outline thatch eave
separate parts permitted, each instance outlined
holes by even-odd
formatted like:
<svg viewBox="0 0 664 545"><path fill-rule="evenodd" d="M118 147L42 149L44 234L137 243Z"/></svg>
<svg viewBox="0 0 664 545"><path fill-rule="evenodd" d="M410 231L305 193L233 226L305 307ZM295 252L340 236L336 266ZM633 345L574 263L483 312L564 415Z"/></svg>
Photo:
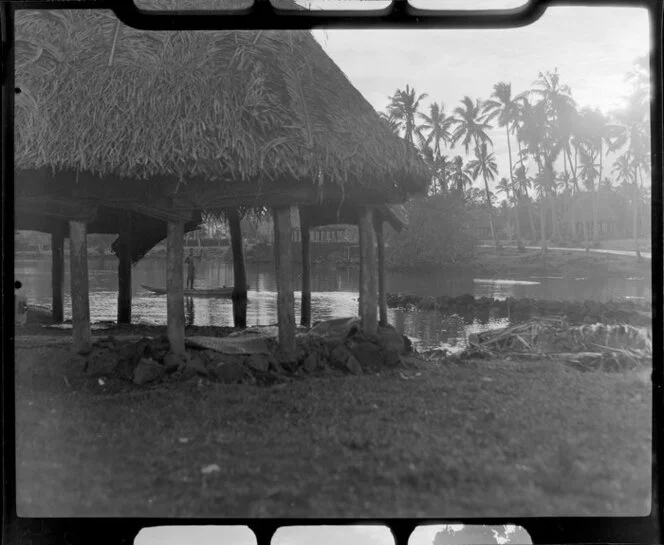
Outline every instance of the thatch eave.
<svg viewBox="0 0 664 545"><path fill-rule="evenodd" d="M124 27L108 12L59 12L66 19L41 23L34 14L17 14L17 38L23 37L22 47L17 47L17 85L24 91L17 100L16 131L16 168L28 173L44 167L129 179L144 185L155 179L202 180L211 188L225 188L224 179L248 185L273 184L284 178L305 186L318 181L345 186L347 195L354 186L374 193L379 202L402 202L404 196L422 191L427 183L426 168L414 149L387 129L370 106L308 32L250 31L147 33Z"/></svg>

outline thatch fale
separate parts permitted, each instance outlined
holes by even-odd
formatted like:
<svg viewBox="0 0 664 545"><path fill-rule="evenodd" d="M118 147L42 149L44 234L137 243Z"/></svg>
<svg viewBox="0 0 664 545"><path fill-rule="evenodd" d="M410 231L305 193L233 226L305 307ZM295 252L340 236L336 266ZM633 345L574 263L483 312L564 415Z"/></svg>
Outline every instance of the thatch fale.
<svg viewBox="0 0 664 545"><path fill-rule="evenodd" d="M17 195L47 193L90 202L101 199L105 205L123 207L138 201L156 208L189 211L240 205L251 206L292 203L304 204L350 200L368 204L397 203L426 187L427 173L414 148L393 134L380 121L376 113L307 31L208 31L152 32L129 29L109 11L74 10L70 11L16 12L16 84L22 91L16 98L16 167Z"/></svg>

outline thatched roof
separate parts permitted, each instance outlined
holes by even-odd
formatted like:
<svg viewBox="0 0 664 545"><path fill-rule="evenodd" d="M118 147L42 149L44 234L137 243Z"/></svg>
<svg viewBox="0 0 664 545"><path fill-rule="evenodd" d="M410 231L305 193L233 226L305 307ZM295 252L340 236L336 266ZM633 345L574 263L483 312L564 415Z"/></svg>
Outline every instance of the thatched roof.
<svg viewBox="0 0 664 545"><path fill-rule="evenodd" d="M282 188L298 186L297 202L361 198L374 204L402 202L410 193L422 191L427 183L426 169L413 148L391 133L368 103L312 37L305 31L206 31L152 32L135 30L122 24L108 11L74 10L70 11L16 12L16 86L23 90L16 98L16 141L17 192L32 181L39 188L60 187L59 193L69 194L71 186L113 206L132 197L148 199L177 192L180 207L192 210L217 206L270 204L269 195L284 195Z"/></svg>

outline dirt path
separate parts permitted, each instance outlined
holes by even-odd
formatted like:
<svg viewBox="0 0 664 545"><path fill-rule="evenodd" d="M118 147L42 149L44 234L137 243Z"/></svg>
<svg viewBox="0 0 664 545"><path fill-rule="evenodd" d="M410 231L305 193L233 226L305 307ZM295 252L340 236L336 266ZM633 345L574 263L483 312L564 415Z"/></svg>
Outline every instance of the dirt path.
<svg viewBox="0 0 664 545"><path fill-rule="evenodd" d="M71 357L66 336L40 338L40 346L19 341L16 352L18 513L22 516L77 516L344 517L399 516L424 517L646 514L650 495L651 389L642 376L620 373L583 373L555 363L474 362L461 365L422 364L417 368L374 375L312 378L270 388L245 385L228 386L195 380L148 389L82 377L80 360Z"/></svg>

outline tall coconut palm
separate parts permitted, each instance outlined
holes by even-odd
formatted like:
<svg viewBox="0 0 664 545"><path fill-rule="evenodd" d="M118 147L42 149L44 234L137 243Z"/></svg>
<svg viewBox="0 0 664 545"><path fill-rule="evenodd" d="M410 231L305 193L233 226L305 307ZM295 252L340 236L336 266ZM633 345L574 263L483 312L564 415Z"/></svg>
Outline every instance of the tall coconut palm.
<svg viewBox="0 0 664 545"><path fill-rule="evenodd" d="M542 251L546 251L546 234L545 229L546 225L543 219L544 209L543 211L544 201L548 201L549 187L549 176L544 174L547 162L553 164L555 153L553 138L546 101L542 100L533 104L526 97L519 111L519 120L518 137L525 144L524 153L532 157L537 166L537 185L540 196L540 236L542 243Z"/></svg>
<svg viewBox="0 0 664 545"><path fill-rule="evenodd" d="M622 191L622 193L626 204L631 200L630 196L633 171L629 155L628 153L624 153L614 161L612 171ZM629 207L625 206L625 217L623 218L625 227L629 224L629 218L630 212Z"/></svg>
<svg viewBox="0 0 664 545"><path fill-rule="evenodd" d="M441 143L446 146L452 137L451 128L454 123L454 117L446 115L444 104L433 102L429 108L429 115L420 113L419 116L423 122L420 126L420 130L428 132L426 136L425 142L427 146L432 146L434 157L441 155Z"/></svg>
<svg viewBox="0 0 664 545"><path fill-rule="evenodd" d="M596 109L585 108L580 111L580 121L582 129L580 135L583 139L587 154L592 154L594 151L597 155L598 163L597 181L601 181L603 172L603 157L605 153L605 144L611 145L613 138L620 130L616 125L609 124L607 119L602 112ZM597 188L594 183L588 188L591 190L593 199L593 232L595 240L597 240L598 220L598 211Z"/></svg>
<svg viewBox="0 0 664 545"><path fill-rule="evenodd" d="M433 150L429 147L425 147L422 151L422 156L425 162L428 166L431 172L431 181L430 194L436 194L447 193L448 189L448 165L447 156L441 155L434 156Z"/></svg>
<svg viewBox="0 0 664 545"><path fill-rule="evenodd" d="M598 154L598 150L589 145L581 147L579 156L580 158L580 165L579 176L583 181L591 197L591 201L593 209L593 240L597 240L597 226L598 222L597 213L597 208L595 204L597 200L597 189L595 181L599 179L599 174L598 165L596 162Z"/></svg>
<svg viewBox="0 0 664 545"><path fill-rule="evenodd" d="M571 91L568 85L561 84L560 79L560 75L557 68L553 72L539 73L538 78L534 83L535 87L530 92L539 97L545 104L547 111L551 117L554 127L560 130L560 122L567 116L569 112L575 109L576 105L571 96Z"/></svg>
<svg viewBox="0 0 664 545"><path fill-rule="evenodd" d="M626 108L615 112L615 117L618 122L618 128L611 144L610 151L614 151L626 147L626 154L629 158L632 169L633 202L632 207L633 216L632 229L634 243L637 259L642 260L638 243L638 212L640 199L639 194L638 179L642 170L646 170L648 166L648 157L650 144L649 139L647 117L647 109L635 93Z"/></svg>
<svg viewBox="0 0 664 545"><path fill-rule="evenodd" d="M510 132L515 133L517 129L517 121L519 117L519 110L524 98L523 96L512 97L511 83L500 82L494 85L493 92L490 99L484 102L483 111L486 116L485 122L490 122L496 119L499 127L505 127L508 147L508 154L511 186L515 185L513 173L514 168L512 158ZM520 250L525 249L521 240L518 225L517 226L517 245Z"/></svg>
<svg viewBox="0 0 664 545"><path fill-rule="evenodd" d="M576 104L572 98L569 86L561 83L557 67L553 72L540 72L531 92L534 96L539 97L545 112L548 142L547 148L557 154L555 150L559 145L564 151L572 128L575 117ZM555 200L552 195L551 205L554 215L552 227L552 236L556 238L558 230L557 216L555 212Z"/></svg>
<svg viewBox="0 0 664 545"><path fill-rule="evenodd" d="M646 55L635 59L632 70L627 75L625 79L633 85L634 100L643 107L648 107L651 95L650 71L649 62L649 57Z"/></svg>
<svg viewBox="0 0 664 545"><path fill-rule="evenodd" d="M517 247L522 250L523 243L519 244L521 238L517 204L518 203L516 186L511 181L504 177L502 177L496 185L496 192L505 194L507 207L507 222L509 226L510 221L511 211L514 211L514 219L517 241Z"/></svg>
<svg viewBox="0 0 664 545"><path fill-rule="evenodd" d="M420 140L424 140L416 121L419 111L420 101L429 96L425 93L416 96L416 91L407 84L405 90L397 89L392 97L389 97L390 101L387 107L387 112L390 118L396 121L399 127L404 132L404 139L409 143L413 144L416 137Z"/></svg>
<svg viewBox="0 0 664 545"><path fill-rule="evenodd" d="M468 166L472 177L475 181L481 175L484 181L491 232L496 249L500 248L494 227L493 210L488 183L489 180L494 180L498 172L494 154L488 152L486 143L484 142L475 149L475 159L469 162Z"/></svg>
<svg viewBox="0 0 664 545"><path fill-rule="evenodd" d="M547 251L546 228L546 204L548 192L548 184L543 171L539 171L533 180L533 186L537 195L540 224L541 248L543 253Z"/></svg>
<svg viewBox="0 0 664 545"><path fill-rule="evenodd" d="M379 116L382 121L389 130L398 136L400 133L400 123L396 119L392 117L388 114L380 111Z"/></svg>
<svg viewBox="0 0 664 545"><path fill-rule="evenodd" d="M465 195L466 186L471 186L473 182L472 178L469 176L467 167L463 162L463 158L458 155L453 158L450 175L450 184L459 195Z"/></svg>
<svg viewBox="0 0 664 545"><path fill-rule="evenodd" d="M477 99L474 103L470 97L465 96L462 101L462 106L455 108L454 112L455 116L454 122L456 125L451 137L451 144L453 148L460 140L465 152L468 155L471 144L476 148L479 148L480 144L485 143L493 144L486 132L492 128L490 124L486 123L483 119L481 104Z"/></svg>
<svg viewBox="0 0 664 545"><path fill-rule="evenodd" d="M525 201L527 204L528 213L531 235L531 240L535 240L536 234L530 196L527 192L531 189L532 181L527 174L527 170L523 164L518 164L515 169L514 176L516 187L516 191L521 201Z"/></svg>

